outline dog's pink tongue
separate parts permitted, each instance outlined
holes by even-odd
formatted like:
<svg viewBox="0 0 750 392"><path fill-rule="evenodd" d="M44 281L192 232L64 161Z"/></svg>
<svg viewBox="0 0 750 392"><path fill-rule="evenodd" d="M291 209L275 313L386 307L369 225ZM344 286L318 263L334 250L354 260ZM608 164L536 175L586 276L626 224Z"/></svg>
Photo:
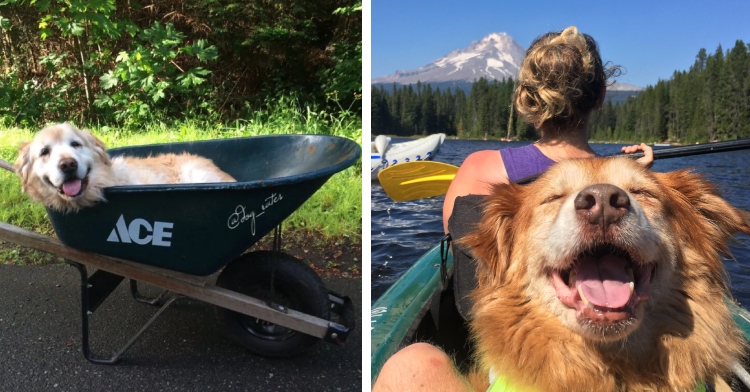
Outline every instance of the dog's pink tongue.
<svg viewBox="0 0 750 392"><path fill-rule="evenodd" d="M590 256L579 260L577 271L576 282L577 287L591 304L601 307L612 308L620 308L626 305L630 299L631 293L630 285L631 279L626 271L628 264L626 260L620 257L610 255L606 255L599 259Z"/></svg>
<svg viewBox="0 0 750 392"><path fill-rule="evenodd" d="M73 179L75 180L70 180L63 183L62 188L65 195L70 196L75 196L79 194L81 190L82 183L80 179Z"/></svg>

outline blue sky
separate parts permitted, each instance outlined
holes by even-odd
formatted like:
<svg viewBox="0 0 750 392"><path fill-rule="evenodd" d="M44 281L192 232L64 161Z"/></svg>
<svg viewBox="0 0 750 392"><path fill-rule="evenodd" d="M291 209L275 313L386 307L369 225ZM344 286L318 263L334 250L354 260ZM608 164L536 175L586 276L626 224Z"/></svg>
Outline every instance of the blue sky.
<svg viewBox="0 0 750 392"><path fill-rule="evenodd" d="M414 69L427 64L458 48L463 48L493 32L506 32L525 48L538 36L549 31L559 31L572 24L597 40L603 60L626 67L627 73L616 79L620 82L643 87L654 84L660 79L669 79L675 70L687 70L693 63L700 47L713 54L720 43L725 51L733 47L738 39L750 44L750 0L716 1L710 7L707 1L597 1L556 2L520 0L511 1L431 0L371 0L371 77L388 75L398 70Z"/></svg>

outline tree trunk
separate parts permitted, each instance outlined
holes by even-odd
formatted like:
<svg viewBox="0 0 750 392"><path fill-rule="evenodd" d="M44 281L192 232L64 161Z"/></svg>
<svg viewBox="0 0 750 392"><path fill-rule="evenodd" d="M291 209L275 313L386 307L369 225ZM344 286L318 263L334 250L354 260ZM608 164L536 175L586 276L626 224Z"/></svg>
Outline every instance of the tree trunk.
<svg viewBox="0 0 750 392"><path fill-rule="evenodd" d="M86 101L86 110L88 115L91 116L91 106L92 104L90 90L90 81L86 70L85 63L85 59L83 51L83 47L81 43L80 38L76 36L75 40L78 47L79 58L79 62L82 75L84 79L84 85Z"/></svg>

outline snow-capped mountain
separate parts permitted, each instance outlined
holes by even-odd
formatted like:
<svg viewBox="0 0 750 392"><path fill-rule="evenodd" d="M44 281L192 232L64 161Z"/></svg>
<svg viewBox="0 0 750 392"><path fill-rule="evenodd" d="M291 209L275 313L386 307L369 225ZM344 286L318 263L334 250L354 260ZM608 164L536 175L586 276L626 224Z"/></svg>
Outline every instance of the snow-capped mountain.
<svg viewBox="0 0 750 392"><path fill-rule="evenodd" d="M393 74L372 79L372 85L389 85L394 83L403 85L414 84L418 82L431 84L438 87L460 88L468 92L471 88L471 83L478 79L483 77L490 80L511 77L516 78L526 50L522 47L510 36L506 33L492 33L480 40L471 43L467 48L458 49L431 63L415 70L405 71L397 71ZM635 95L644 90L643 88L616 82L608 87L610 97L616 101Z"/></svg>
<svg viewBox="0 0 750 392"><path fill-rule="evenodd" d="M615 82L613 84L608 86L607 89L609 91L636 91L640 92L646 89L639 87L623 83Z"/></svg>
<svg viewBox="0 0 750 392"><path fill-rule="evenodd" d="M525 49L506 33L492 33L480 40L473 42L465 49L458 49L431 63L415 70L405 71L398 71L391 75L375 78L371 82L375 84L395 83L402 84L413 84L418 82L429 83L453 81L461 81L472 82L483 77L487 79L503 79L511 76L516 78L520 66L525 54Z"/></svg>

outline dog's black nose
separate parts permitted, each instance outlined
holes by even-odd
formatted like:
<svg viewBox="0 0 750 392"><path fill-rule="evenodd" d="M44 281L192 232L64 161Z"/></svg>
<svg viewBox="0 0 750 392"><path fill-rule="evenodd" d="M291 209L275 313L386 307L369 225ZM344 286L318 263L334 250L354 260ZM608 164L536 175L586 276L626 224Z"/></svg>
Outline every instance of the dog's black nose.
<svg viewBox="0 0 750 392"><path fill-rule="evenodd" d="M610 224L617 223L628 210L630 203L628 196L623 190L616 186L609 184L596 184L585 188L579 193L575 199L574 204L577 214L591 224L595 225L599 225L606 229Z"/></svg>
<svg viewBox="0 0 750 392"><path fill-rule="evenodd" d="M76 160L72 158L62 158L59 163L58 166L62 173L69 174L73 173L77 170L78 166L78 164Z"/></svg>

